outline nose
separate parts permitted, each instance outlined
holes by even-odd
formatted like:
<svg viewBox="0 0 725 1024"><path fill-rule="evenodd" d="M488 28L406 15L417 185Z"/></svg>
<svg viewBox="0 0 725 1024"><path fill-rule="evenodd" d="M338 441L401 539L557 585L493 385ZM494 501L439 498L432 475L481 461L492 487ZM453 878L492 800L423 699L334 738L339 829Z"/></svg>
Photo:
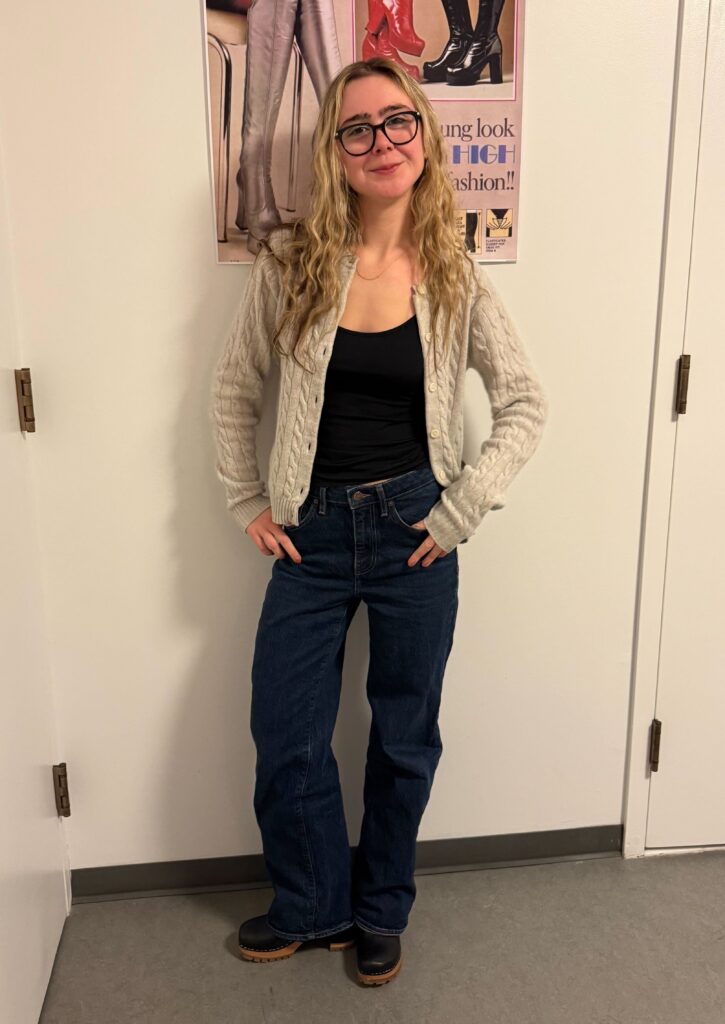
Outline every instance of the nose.
<svg viewBox="0 0 725 1024"><path fill-rule="evenodd" d="M381 126L375 130L375 136L372 151L377 152L388 150L393 148L393 145L383 131Z"/></svg>

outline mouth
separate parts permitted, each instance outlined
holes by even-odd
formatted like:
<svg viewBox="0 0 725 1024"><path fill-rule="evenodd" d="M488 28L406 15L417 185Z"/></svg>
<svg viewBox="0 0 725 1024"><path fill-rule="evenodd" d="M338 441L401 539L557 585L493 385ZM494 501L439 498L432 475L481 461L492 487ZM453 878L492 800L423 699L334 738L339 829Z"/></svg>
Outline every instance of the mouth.
<svg viewBox="0 0 725 1024"><path fill-rule="evenodd" d="M395 164L373 169L372 173L384 175L390 174L394 172L401 164L397 163Z"/></svg>

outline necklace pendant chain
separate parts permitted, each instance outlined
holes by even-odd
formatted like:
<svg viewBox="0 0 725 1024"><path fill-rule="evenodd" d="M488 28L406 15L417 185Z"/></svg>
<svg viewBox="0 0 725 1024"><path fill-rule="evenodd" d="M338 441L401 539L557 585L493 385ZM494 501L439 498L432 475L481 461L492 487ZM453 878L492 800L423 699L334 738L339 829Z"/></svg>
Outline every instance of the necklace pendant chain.
<svg viewBox="0 0 725 1024"><path fill-rule="evenodd" d="M399 259L406 255L405 253L401 253L390 262L379 274L372 277L367 277L359 273L356 266L356 272L358 276L365 280L369 281L378 279L391 265Z"/></svg>

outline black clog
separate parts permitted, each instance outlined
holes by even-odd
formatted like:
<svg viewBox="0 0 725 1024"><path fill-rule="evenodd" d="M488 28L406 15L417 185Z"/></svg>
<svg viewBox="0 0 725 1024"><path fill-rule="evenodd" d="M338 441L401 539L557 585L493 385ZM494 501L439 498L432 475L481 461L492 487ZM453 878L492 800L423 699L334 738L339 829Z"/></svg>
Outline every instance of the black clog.
<svg viewBox="0 0 725 1024"><path fill-rule="evenodd" d="M341 932L320 939L300 940L285 939L272 931L267 922L266 914L247 919L240 927L238 940L240 953L243 959L258 962L267 962L281 960L293 955L304 942L323 942L332 951L348 949L355 945L356 937L356 930L354 925Z"/></svg>
<svg viewBox="0 0 725 1024"><path fill-rule="evenodd" d="M358 974L358 980L364 985L382 985L394 979L400 971L402 958L400 936L369 932L357 926L356 947Z"/></svg>

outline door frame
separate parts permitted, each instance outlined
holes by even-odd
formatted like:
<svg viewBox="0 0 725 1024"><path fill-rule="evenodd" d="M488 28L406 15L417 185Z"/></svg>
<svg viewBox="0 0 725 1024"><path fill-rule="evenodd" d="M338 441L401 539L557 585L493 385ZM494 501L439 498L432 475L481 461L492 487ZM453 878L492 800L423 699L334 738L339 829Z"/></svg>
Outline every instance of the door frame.
<svg viewBox="0 0 725 1024"><path fill-rule="evenodd" d="M679 0L676 57L673 73L671 126L666 196L663 218L661 270L655 334L652 386L643 494L630 695L630 707L623 800L623 856L627 858L689 852L701 848L646 849L647 818L651 781L648 759L651 720L655 717L670 515L678 421L674 408L678 360L684 349L692 241L694 222L703 96L705 87L708 34L713 10L721 13L725 0Z"/></svg>

